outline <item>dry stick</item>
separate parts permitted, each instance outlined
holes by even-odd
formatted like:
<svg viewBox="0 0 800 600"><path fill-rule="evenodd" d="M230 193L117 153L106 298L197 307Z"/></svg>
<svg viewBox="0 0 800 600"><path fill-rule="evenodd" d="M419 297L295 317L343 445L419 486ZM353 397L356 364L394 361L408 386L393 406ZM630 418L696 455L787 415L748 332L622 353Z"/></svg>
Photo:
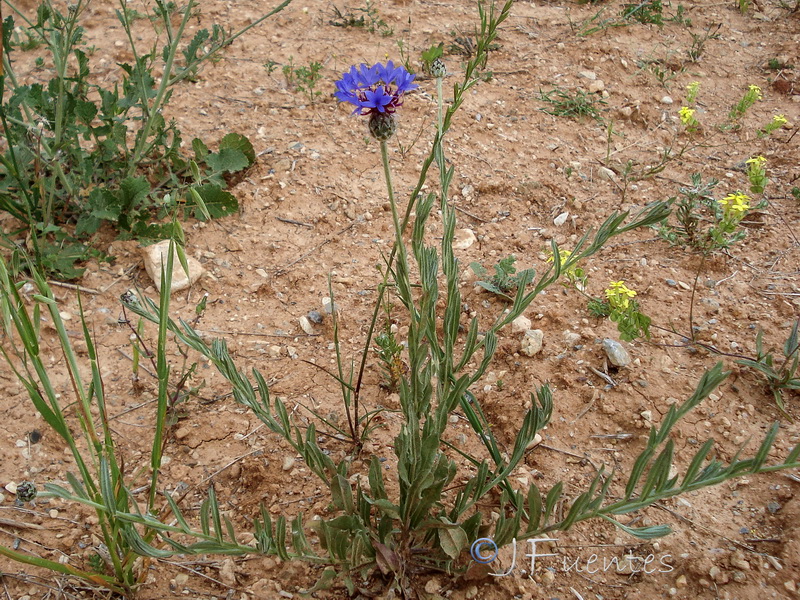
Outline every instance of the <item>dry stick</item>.
<svg viewBox="0 0 800 600"><path fill-rule="evenodd" d="M308 223L302 222L287 218L284 218L277 215L276 219L281 222L305 227L313 229L314 225Z"/></svg>
<svg viewBox="0 0 800 600"><path fill-rule="evenodd" d="M69 289L87 293L96 295L101 293L101 291L96 290L73 284L66 283L53 280L48 280L47 283L53 285Z"/></svg>
<svg viewBox="0 0 800 600"><path fill-rule="evenodd" d="M42 530L47 528L37 524L21 522L13 520L0 517L0 525L18 528L19 529L27 529Z"/></svg>
<svg viewBox="0 0 800 600"><path fill-rule="evenodd" d="M159 562L164 562L184 569L195 575L199 576L215 583L223 587L233 590L239 591L237 587L232 587L199 571L192 568L181 563L165 560Z"/></svg>
<svg viewBox="0 0 800 600"><path fill-rule="evenodd" d="M123 279L127 278L130 273L138 267L138 262L132 265L124 271L122 275L118 277L108 285L100 290L101 294L106 292L120 281Z"/></svg>
<svg viewBox="0 0 800 600"><path fill-rule="evenodd" d="M459 211L480 222L484 223L488 223L489 221L471 213L460 207L454 204L452 205L455 210Z"/></svg>

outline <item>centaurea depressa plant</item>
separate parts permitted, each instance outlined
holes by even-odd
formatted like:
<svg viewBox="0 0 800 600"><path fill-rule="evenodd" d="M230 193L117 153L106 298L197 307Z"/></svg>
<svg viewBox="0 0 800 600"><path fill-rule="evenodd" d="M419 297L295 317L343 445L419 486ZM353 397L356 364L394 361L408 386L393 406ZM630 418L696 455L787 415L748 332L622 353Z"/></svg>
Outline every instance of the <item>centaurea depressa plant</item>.
<svg viewBox="0 0 800 600"><path fill-rule="evenodd" d="M334 96L341 102L346 102L354 105L353 115L370 115L369 126L371 134L382 143L388 140L396 131L396 124L393 114L402 106L405 93L419 87L413 81L415 77L402 66L396 66L390 59L386 64L376 63L370 67L362 63L358 68L354 66L335 83L336 89Z"/></svg>

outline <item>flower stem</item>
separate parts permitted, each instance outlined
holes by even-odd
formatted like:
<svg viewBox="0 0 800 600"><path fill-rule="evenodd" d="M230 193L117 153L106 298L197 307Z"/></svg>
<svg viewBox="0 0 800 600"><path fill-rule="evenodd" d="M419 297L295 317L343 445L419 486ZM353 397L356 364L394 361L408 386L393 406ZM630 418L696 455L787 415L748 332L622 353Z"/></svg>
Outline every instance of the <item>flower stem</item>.
<svg viewBox="0 0 800 600"><path fill-rule="evenodd" d="M381 141L380 144L384 174L395 230L396 239L395 246L399 245L402 240L402 230L394 197L390 164L388 154L388 149L386 141ZM389 263L387 270L388 271L391 266Z"/></svg>
<svg viewBox="0 0 800 600"><path fill-rule="evenodd" d="M353 394L353 405L354 415L351 430L354 436L354 441L359 448L361 444L359 433L359 400L361 387L367 359L379 312L382 303L393 261L399 247L402 242L402 232L407 221L407 214L401 226L395 201L387 145L386 141L380 141L382 161L386 186L394 224L396 238L383 275L383 280L379 287L379 294L368 330Z"/></svg>

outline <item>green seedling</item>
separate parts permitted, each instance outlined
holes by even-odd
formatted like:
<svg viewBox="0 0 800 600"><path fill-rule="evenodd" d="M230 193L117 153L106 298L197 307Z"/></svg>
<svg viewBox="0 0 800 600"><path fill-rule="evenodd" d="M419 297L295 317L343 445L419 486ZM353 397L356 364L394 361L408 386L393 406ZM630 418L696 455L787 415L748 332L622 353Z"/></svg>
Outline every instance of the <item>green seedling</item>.
<svg viewBox="0 0 800 600"><path fill-rule="evenodd" d="M534 272L532 269L527 269L517 273L515 266L516 259L512 254L494 265L495 274L487 278L488 272L483 266L476 262L471 262L470 267L477 277L486 279L477 280L476 284L481 287L492 293L510 300L514 299L510 296L517 291L519 287L529 281Z"/></svg>
<svg viewBox="0 0 800 600"><path fill-rule="evenodd" d="M800 318L794 324L789 335L782 348L783 359L779 367L776 362L772 352L764 351L763 344L763 330L759 331L756 338L756 357L752 359L746 359L736 360L737 363L754 369L764 376L775 400L776 404L781 411L788 416L783 396L784 392L800 390L800 373L797 369L800 365L800 338L797 331L800 326Z"/></svg>

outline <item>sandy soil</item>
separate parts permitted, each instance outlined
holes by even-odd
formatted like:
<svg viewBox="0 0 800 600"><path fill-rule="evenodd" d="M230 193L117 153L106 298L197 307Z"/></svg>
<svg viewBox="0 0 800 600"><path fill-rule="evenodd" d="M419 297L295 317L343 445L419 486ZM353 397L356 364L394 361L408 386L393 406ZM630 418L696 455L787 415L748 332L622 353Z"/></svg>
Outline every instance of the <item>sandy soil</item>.
<svg viewBox="0 0 800 600"><path fill-rule="evenodd" d="M475 260L488 267L513 252L520 267L544 268L550 238L567 247L612 212L675 196L695 172L720 179L717 195L747 188L743 161L760 153L768 159L768 207L747 217L745 240L705 261L685 248L672 248L648 229L620 237L587 263L588 294L599 297L610 280L626 280L654 325L652 340L624 343L634 360L624 369L609 368L600 341L619 337L614 323L591 317L581 294L553 285L525 314L544 335L544 350L533 358L519 353L521 334L505 331L497 359L476 393L502 442L510 445L533 387L549 381L555 388L554 419L515 477L536 482L544 490L562 479L571 497L583 490L600 463L626 470L670 404L689 396L702 372L721 359L734 374L677 428L677 464L685 466L698 444L710 436L718 440L718 458L729 461L743 441L760 439L774 420L784 422L771 459L779 461L800 438L799 426L782 417L761 377L733 362L737 356L753 356L759 329L768 347L780 348L800 310L800 207L789 191L800 184L800 94L794 68L768 69L770 59L800 66L800 12L772 0L760 0L743 16L734 2L683 1L685 23L632 24L582 36L580 32L620 13L622 1L587 4L557 0L517 3L502 29L488 67L492 75L475 87L455 120L445 147L452 162L460 228L473 230L478 241L457 253L464 266ZM259 161L232 190L241 204L240 215L208 223L187 222L187 247L209 272L197 285L173 298L173 315L190 318L204 292L209 305L197 328L226 338L241 366L257 366L301 419L306 405L341 420L343 411L336 383L321 368L334 364L329 321L304 334L298 319L321 306L330 278L342 315L342 341L347 356L358 356L375 299L381 255L391 248L392 232L377 143L368 139L365 124L332 98L333 82L350 64L399 58L399 41L418 70L420 52L442 41L446 49L474 30L476 7L464 2L398 1L375 4L392 35L333 26L331 3L298 1L233 45L193 83L180 85L167 111L189 139L198 135L211 146L229 130L248 135L255 145ZM417 583L421 596L460 599L543 598L797 598L800 585L800 483L777 473L747 478L666 503L641 514L640 524L668 522L676 532L656 542L643 544L600 522L586 523L559 537L558 556L539 559L533 580L519 567L508 577L466 581L424 576ZM186 488L185 507L198 507L211 483L236 526L246 531L262 502L275 514L325 514L330 501L300 460L286 460L287 447L229 397L222 377L201 360L192 384L201 390L179 407L166 452L162 481L168 489ZM81 285L102 292L83 295L83 305L101 351L105 385L122 451L131 470L146 464L156 380L143 370L132 381L130 329L118 323L121 292L136 287L155 298L137 243L115 241L104 248L117 258L112 265L90 263ZM151 564L140 598L295 598L320 575L316 568L251 555L242 558L186 557ZM46 428L6 365L2 367L0 483L61 481L72 466L57 437ZM85 567L97 541L90 512L51 500L21 512L5 492L0 515L45 529L0 528L1 543ZM419 91L407 97L391 151L397 194L405 204L430 141L435 112L433 80L420 79ZM130 59L111 1L96 1L86 14L87 44L98 46L91 63L104 83L119 79L116 62ZM736 131L707 130L689 140L677 117L688 82L701 81L698 114L705 123L720 123L750 84L764 92ZM88 597L93 591L1 559L3 593L9 598ZM557 87L594 94L604 122L548 115L538 93ZM191 30L219 23L237 30L270 8L272 3L208 1ZM322 95L314 103L262 65L271 60L281 64L323 63ZM390 412L352 468L358 472L374 454L394 461L392 433L399 417ZM486 322L503 309L502 301L477 287L469 270L463 277L464 302ZM370 355L363 402L369 407L397 408L397 397L381 386L380 363ZM652 558L653 573L622 574L594 572L592 554L601 562L629 554ZM687 150L656 175L626 184L622 172L630 160L636 173L658 163L663 148L688 144ZM41 336L65 400L72 396L54 331L45 324ZM79 315L75 291L55 288L80 353ZM462 417L452 424L452 440L477 451L477 441ZM687 57L694 38L722 25L694 63ZM767 139L755 131L779 112L790 122ZM459 78L464 57L447 53L448 69ZM784 395L789 414L800 417L797 393ZM685 343L693 323L698 340L720 352ZM402 338L404 318L397 309L392 315ZM342 587L317 597L345 598ZM340 455L348 448L330 443L331 452ZM663 10L675 16L678 2Z"/></svg>

